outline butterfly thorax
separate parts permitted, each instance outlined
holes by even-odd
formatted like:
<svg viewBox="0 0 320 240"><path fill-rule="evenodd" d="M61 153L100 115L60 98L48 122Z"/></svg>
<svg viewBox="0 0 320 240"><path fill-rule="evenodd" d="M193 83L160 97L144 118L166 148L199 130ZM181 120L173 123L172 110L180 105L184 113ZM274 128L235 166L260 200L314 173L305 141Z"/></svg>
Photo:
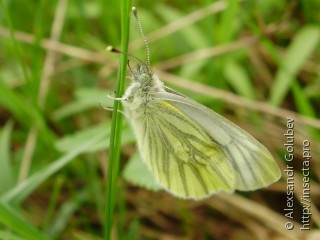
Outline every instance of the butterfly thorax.
<svg viewBox="0 0 320 240"><path fill-rule="evenodd" d="M160 81L158 77L152 72L148 66L143 64L144 65L138 65L132 72L132 77L131 75L132 82L124 94L122 102L127 112L131 117L136 118L149 112L147 110L150 105L155 103L157 101L155 98L155 93L165 91L163 85L162 81Z"/></svg>

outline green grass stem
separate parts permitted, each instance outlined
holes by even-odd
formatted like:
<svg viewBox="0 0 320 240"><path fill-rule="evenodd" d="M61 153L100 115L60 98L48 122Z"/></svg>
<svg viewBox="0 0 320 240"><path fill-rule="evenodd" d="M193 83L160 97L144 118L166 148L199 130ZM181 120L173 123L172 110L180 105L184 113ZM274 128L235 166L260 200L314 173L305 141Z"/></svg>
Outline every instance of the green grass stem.
<svg viewBox="0 0 320 240"><path fill-rule="evenodd" d="M107 177L106 205L105 218L105 239L107 240L111 238L111 232L113 220L117 191L117 184L119 169L120 147L121 141L121 137L122 123L123 117L119 110L121 109L121 105L119 101L115 101L113 109L112 124L111 134L110 138L109 157ZM131 8L131 0L122 0L121 3L121 49L124 53L128 51L129 35L130 20ZM120 61L120 68L118 74L117 84L116 97L121 97L124 92L126 77L127 59L127 55L123 54L122 53Z"/></svg>

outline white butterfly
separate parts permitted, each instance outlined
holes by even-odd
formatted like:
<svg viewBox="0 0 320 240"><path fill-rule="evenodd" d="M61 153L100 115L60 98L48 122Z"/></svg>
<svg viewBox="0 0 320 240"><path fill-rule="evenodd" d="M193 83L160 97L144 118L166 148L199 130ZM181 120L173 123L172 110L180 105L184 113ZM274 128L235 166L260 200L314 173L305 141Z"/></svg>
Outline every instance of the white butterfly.
<svg viewBox="0 0 320 240"><path fill-rule="evenodd" d="M161 80L151 71L149 62L140 64L132 70L132 83L127 89L123 97L116 99L121 101L125 109L126 115L134 130L142 158L161 186L178 197L185 198L200 199L220 191L229 192L236 190L253 190L267 186L279 179L281 175L279 168L268 150L252 136L228 120L204 106L181 94L165 86ZM137 20L141 29L140 23L138 19Z"/></svg>

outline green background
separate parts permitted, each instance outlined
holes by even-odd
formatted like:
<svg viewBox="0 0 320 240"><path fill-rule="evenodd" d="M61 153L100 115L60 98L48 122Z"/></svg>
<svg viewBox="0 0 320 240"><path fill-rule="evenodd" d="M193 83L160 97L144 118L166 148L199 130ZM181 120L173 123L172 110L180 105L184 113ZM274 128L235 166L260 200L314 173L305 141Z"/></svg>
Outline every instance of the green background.
<svg viewBox="0 0 320 240"><path fill-rule="evenodd" d="M320 2L315 0L291 1L274 0L262 1L180 1L142 1L132 2L138 9L140 20L150 47L151 63L155 71L168 86L213 109L253 135L269 149L282 170L289 164L295 168L295 185L294 230L285 230L284 210L287 198L286 176L269 188L247 193L240 192L233 195L215 195L203 201L180 200L159 189L140 163L136 154L135 139L125 119L122 131L119 180L113 185L117 189L111 239L272 239L302 239L303 234L307 240L318 233L320 224L319 203L320 189L319 145L320 73L319 65L320 15ZM105 216L107 176L112 111L103 109L112 107L113 102L107 95L113 96L116 86L120 55L107 52L105 48L109 45L121 48L121 1L47 0L36 1L0 0L0 15L0 239L103 239L108 220ZM311 231L299 231L302 214L300 199L302 188L302 143L306 138L311 144ZM146 51L136 22L131 14L129 52L146 61ZM294 119L295 159L289 163L284 160L287 116ZM129 57L131 67L138 62Z"/></svg>

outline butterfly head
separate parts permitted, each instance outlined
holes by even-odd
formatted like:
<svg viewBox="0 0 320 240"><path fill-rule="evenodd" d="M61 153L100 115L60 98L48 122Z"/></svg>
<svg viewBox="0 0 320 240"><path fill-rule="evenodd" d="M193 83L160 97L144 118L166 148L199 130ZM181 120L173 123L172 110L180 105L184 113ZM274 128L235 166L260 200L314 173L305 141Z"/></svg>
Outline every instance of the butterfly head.
<svg viewBox="0 0 320 240"><path fill-rule="evenodd" d="M144 85L150 83L152 79L153 73L148 65L144 63L140 64L138 64L136 68L132 70L132 79L133 81L141 84L142 85Z"/></svg>

